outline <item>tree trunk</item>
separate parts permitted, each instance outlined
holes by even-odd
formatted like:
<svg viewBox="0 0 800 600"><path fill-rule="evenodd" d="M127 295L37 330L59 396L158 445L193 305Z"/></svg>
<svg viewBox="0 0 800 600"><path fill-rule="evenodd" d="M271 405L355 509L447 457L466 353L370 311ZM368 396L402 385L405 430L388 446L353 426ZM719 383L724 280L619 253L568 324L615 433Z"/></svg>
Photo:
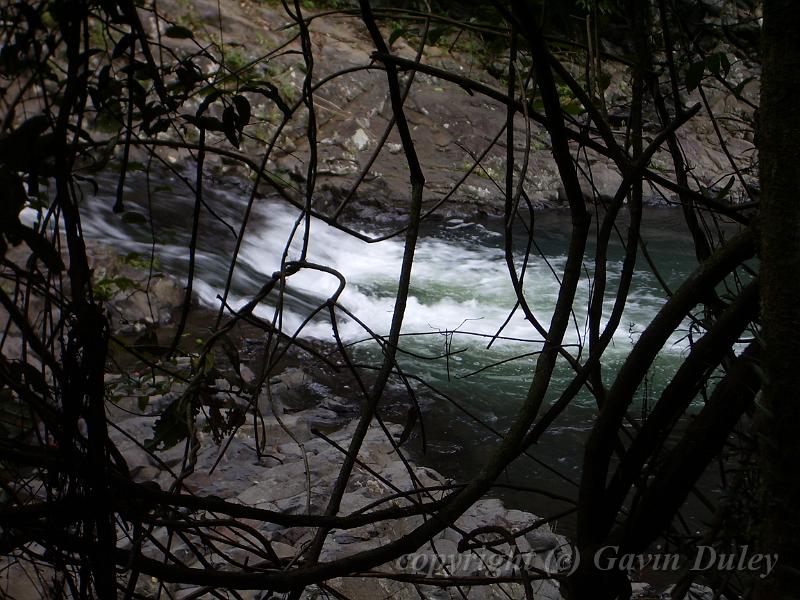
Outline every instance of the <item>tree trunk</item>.
<svg viewBox="0 0 800 600"><path fill-rule="evenodd" d="M758 142L760 155L761 201L761 285L765 383L763 393L763 426L760 446L762 473L760 540L761 552L779 554L778 566L769 578L760 583L756 598L774 600L796 598L800 584L800 517L800 484L797 461L800 457L800 404L797 391L797 360L800 355L800 201L798 194L800 171L797 154L800 137L800 114L796 106L800 93L800 4L795 0L766 0L764 4L762 93Z"/></svg>

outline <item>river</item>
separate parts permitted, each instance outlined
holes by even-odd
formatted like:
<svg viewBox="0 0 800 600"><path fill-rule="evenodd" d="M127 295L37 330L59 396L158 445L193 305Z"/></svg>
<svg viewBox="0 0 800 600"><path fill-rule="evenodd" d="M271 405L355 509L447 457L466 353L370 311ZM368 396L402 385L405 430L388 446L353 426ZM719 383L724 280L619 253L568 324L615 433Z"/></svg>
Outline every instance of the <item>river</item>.
<svg viewBox="0 0 800 600"><path fill-rule="evenodd" d="M416 252L411 290L403 328L401 364L406 373L421 377L456 401L482 423L418 385L428 451L421 457L421 435L415 434L410 443L419 460L456 479L468 478L484 463L497 439L485 424L501 432L509 425L529 386L541 338L517 310L490 349L486 345L507 318L516 301L506 269L500 220L486 219L436 219L424 224ZM187 271L189 237L194 196L176 179L164 175L150 181L149 195L144 174L130 173L125 194L127 211L147 215L152 210L155 238L148 223L127 222L112 212L116 179L111 175L99 178L99 194L84 186L83 226L86 236L99 239L123 252L149 253L152 244L165 269L179 276ZM368 244L316 220L312 221L308 260L337 269L348 281L340 302L379 335L388 333L403 251L403 236ZM533 450L540 464L523 458L513 465L505 481L575 497L584 437L596 414L593 398L584 393L567 409ZM207 183L204 201L226 225L204 208L202 212L195 289L202 305L217 307L247 195L240 187ZM278 267L298 211L278 200L257 199L239 257L228 303L235 307L246 302ZM555 303L569 235L569 215L562 210L535 213L534 232L540 255L534 250L527 267L525 289L536 316L547 326ZM646 207L641 234L659 270L670 286L677 286L696 266L693 246L678 209ZM668 296L640 257L622 321L602 365L607 381ZM308 270L291 277L282 319L284 331L291 334L338 285L336 277ZM654 364L637 401L639 408L656 397L688 349L688 323L670 339ZM574 355L586 334L586 318L594 244L591 239L571 326L565 340ZM342 314L337 326L359 361L378 360L377 346L358 323ZM564 503L507 489L499 494L509 502L541 514L566 508ZM617 237L611 249L605 316L609 313L621 266L622 250ZM399 383L390 388L384 410L393 419L404 420L408 400ZM300 335L332 342L331 324L325 315L308 323ZM570 369L561 360L551 386L550 402L569 381ZM526 236L521 228L515 231L517 264L521 266ZM363 234L385 234L389 227L360 223ZM274 307L265 302L255 310L262 318L273 319ZM289 259L298 257L301 234L289 249ZM567 534L573 529L568 518L561 529Z"/></svg>

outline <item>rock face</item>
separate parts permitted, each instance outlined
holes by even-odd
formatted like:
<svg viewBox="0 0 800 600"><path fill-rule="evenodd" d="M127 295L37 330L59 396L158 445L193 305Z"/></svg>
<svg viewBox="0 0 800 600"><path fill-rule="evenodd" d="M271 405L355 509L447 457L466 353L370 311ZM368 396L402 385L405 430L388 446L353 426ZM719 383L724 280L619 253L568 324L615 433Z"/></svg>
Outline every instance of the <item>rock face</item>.
<svg viewBox="0 0 800 600"><path fill-rule="evenodd" d="M93 273L93 281L95 292L103 299L110 318L112 329L121 333L133 333L141 331L150 325L163 325L171 322L182 306L184 296L182 285L173 276L161 271L157 262L151 266L148 255L133 254L121 255L110 247L101 243L93 242L87 245L87 253Z"/></svg>
<svg viewBox="0 0 800 600"><path fill-rule="evenodd" d="M171 323L183 304L183 287L175 277L161 271L156 263L151 273L149 259L140 255L121 255L108 245L95 241L87 241L87 254L92 275L93 293L102 303L107 312L112 330L116 333L130 334L142 332L149 327ZM4 279L1 284L6 292L17 299L17 306L35 329L50 319L57 323L61 312L58 307L44 301L33 287L27 299L14 293L12 281ZM22 356L22 344L20 332L16 326L8 323L9 314L3 309L0 313L0 330L7 331L1 350L6 358L16 360ZM22 244L7 251L6 258L24 269L31 252ZM38 358L29 354L27 361L38 366ZM63 281L65 293L68 293L69 280L65 277ZM63 262L68 265L68 257L64 249Z"/></svg>
<svg viewBox="0 0 800 600"><path fill-rule="evenodd" d="M199 447L187 454L183 444L151 455L142 448L142 442L152 436L153 425L161 412L183 391L178 386L164 396L151 396L141 416L131 416L131 409L142 410L137 398L120 399L109 415L119 429L110 432L136 479L169 490L182 471L184 491L204 496L215 496L234 503L290 514L323 514L342 463L344 453L357 425L347 413L352 408L333 397L328 408L318 406L288 413L284 409L297 401L292 397L310 384L297 369L291 369L272 379L274 414L262 415L257 426L262 452L256 453L256 429L249 423L242 425L221 447L202 431L207 422L202 416L197 419ZM570 553L567 540L538 523L535 514L508 509L497 499L482 499L420 549L380 568L393 574L437 578L451 574L466 577L510 576L530 572L536 599L560 598L556 582L537 578L536 571L551 568ZM412 500L432 501L441 499L451 483L435 471L402 459L394 447L402 432L400 425L386 424L386 431L375 423L369 428L338 512L343 516L366 510L411 505ZM407 534L425 521L424 516L412 516L343 530L334 529L327 537L319 559L327 562L380 547ZM304 553L316 530L309 527L287 527L251 519L246 523L264 537L279 559L288 563L304 560ZM336 578L326 583L353 599L391 597L410 600L419 597L413 585L383 577ZM468 598L525 598L524 590L520 584L464 586ZM219 549L231 559L254 562L262 559L245 548L220 542ZM450 598L446 588L422 585L419 590L429 598ZM173 551L199 569L203 563L192 559L185 544L173 543ZM228 401L239 392L218 379L218 399ZM197 589L169 586L180 598ZM320 590L311 585L304 597L313 599ZM145 548L145 554L158 555L158 550ZM151 582L141 582L142 594ZM186 470L187 460L194 465Z"/></svg>
<svg viewBox="0 0 800 600"><path fill-rule="evenodd" d="M156 419L185 390L178 386L164 396L151 396L143 414L132 417L132 409L143 410L136 398L119 400L109 414L116 426L110 433L136 480L165 489L172 489L180 472L183 491L194 495L209 496L250 507L295 515L324 513L347 446L357 428L349 407L334 398L329 408L318 406L292 411L302 393L315 383L299 368L291 368L272 379L273 414L258 415L258 432L249 422L240 426L223 444L215 443L204 430L209 420L201 416L197 420L197 445L188 449L182 444L150 454L141 445L151 436ZM383 576L338 577L324 583L345 597L358 600L389 597L406 600L465 597L471 600L510 598L516 600L527 598L522 583L487 583L490 579L529 576L534 599L561 600L559 584L547 574L565 573L570 567L573 554L569 541L531 513L505 507L499 499L483 498L422 546L377 569ZM374 423L368 430L337 514L344 516L442 499L452 483L435 471L400 457L395 446L403 431L399 425L386 424L386 430ZM215 527L215 550L199 560L185 542L172 539L171 552L191 568L235 568L221 559L253 564L265 560L260 552L266 544L281 565L299 565L306 559L305 553L317 530L311 527L281 525L253 518L241 520L261 541L254 546L235 526ZM328 562L377 549L411 532L432 516L415 515L351 528L330 530L318 560ZM633 598L669 600L669 590L662 593L644 584L635 583ZM221 379L216 382L217 398L225 403L237 397L242 402L241 392ZM176 598L193 597L198 587L166 584ZM137 591L146 595L160 585L156 579L143 578ZM303 599L325 597L325 588L309 585ZM459 589L434 584L450 576L461 578ZM144 555L161 559L160 549L149 543L143 545ZM695 585L691 590L699 597L711 597L711 590ZM155 528L154 537L163 543L169 536L166 528ZM261 592L241 592L243 598L261 600ZM403 576L416 578L413 584L402 580ZM469 584L472 577L485 585Z"/></svg>
<svg viewBox="0 0 800 600"><path fill-rule="evenodd" d="M314 19L310 25L314 53L314 77L317 82L346 69L349 73L333 78L315 92L318 164L314 201L321 212L368 220L393 219L407 210L410 194L408 168L392 117L383 70L366 70L374 50L359 18ZM505 105L428 73L416 72L404 107L425 177L424 209L434 209L443 217L503 213L506 169ZM718 120L719 136L705 108L679 130L678 136L694 189L722 190L732 178L729 198L733 201L748 201L750 193L741 183L754 183L756 159L751 133L739 125L753 121L749 103L757 99L757 67L733 59L727 84L740 87L741 101L710 77L703 83L708 106ZM559 175L550 151L550 135L538 122L517 115L514 122L515 183L524 177L524 189L534 209L565 206ZM286 17L278 6L242 1L225 10L223 28L255 57L284 41ZM467 46L427 44L420 60L425 65L474 79L504 94L504 70ZM310 153L303 111L287 125L268 164L269 170L301 190L305 184ZM609 159L573 145L584 195L589 201L606 200L614 196L622 180L619 170ZM626 68L610 61L603 64L603 77L609 81L603 95L612 128L620 140L625 137L631 91L630 74ZM288 56L271 60L269 76L290 98L298 98L303 78L300 58ZM391 53L406 59L415 60L417 37L392 37ZM664 148L655 153L649 168L656 174L674 179L674 164ZM660 204L675 201L675 194L655 185L644 187L647 201ZM651 140L662 126L652 107L645 108L646 137ZM197 15L217 15L217 5L212 0L194 2ZM683 97L686 108L704 100L696 90ZM268 114L273 106L254 97L254 112ZM560 88L562 103L580 108L568 90ZM566 65L580 82L584 80L583 65ZM736 162L742 177L736 176L720 140ZM165 9L179 14L182 8L166 2ZM385 135L386 144L377 147ZM263 191L273 193L267 184ZM217 27L217 16L210 23Z"/></svg>

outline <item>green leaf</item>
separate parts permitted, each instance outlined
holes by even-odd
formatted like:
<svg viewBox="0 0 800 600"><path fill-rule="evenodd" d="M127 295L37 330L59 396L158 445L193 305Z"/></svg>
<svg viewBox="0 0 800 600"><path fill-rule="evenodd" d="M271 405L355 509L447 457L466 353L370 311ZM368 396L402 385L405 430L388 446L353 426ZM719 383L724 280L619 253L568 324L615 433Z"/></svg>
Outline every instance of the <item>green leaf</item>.
<svg viewBox="0 0 800 600"><path fill-rule="evenodd" d="M193 32L187 28L182 26L176 25L172 25L163 32L166 37L177 39L187 39L193 37Z"/></svg>
<svg viewBox="0 0 800 600"><path fill-rule="evenodd" d="M726 53L721 53L720 58L720 63L723 70L726 77L730 70L731 65Z"/></svg>
<svg viewBox="0 0 800 600"><path fill-rule="evenodd" d="M720 190L716 194L715 200L720 201L727 197L735 182L734 176L731 176L725 186Z"/></svg>
<svg viewBox="0 0 800 600"><path fill-rule="evenodd" d="M439 40L446 32L449 28L449 26L445 26L441 27L433 28L428 32L428 39L429 43L435 45Z"/></svg>
<svg viewBox="0 0 800 600"><path fill-rule="evenodd" d="M746 86L750 83L758 79L754 76L746 78L735 87L733 91L734 95L738 98L740 98L743 91Z"/></svg>
<svg viewBox="0 0 800 600"><path fill-rule="evenodd" d="M190 398L184 395L173 401L162 413L155 423L153 437L145 441L145 447L149 450L167 450L188 437L190 432L187 421L188 411L195 417L199 408L191 403Z"/></svg>
<svg viewBox="0 0 800 600"><path fill-rule="evenodd" d="M181 62L175 71L176 76L181 83L189 89L193 88L197 83L203 81L203 73L196 65L189 60L186 60Z"/></svg>
<svg viewBox="0 0 800 600"><path fill-rule="evenodd" d="M249 123L251 116L251 109L250 104L246 97L239 95L235 95L232 100L238 114L238 127L240 134L243 127Z"/></svg>
<svg viewBox="0 0 800 600"><path fill-rule="evenodd" d="M410 407L406 416L406 422L400 437L397 443L401 447L409 438L419 417L419 410L416 405Z"/></svg>
<svg viewBox="0 0 800 600"><path fill-rule="evenodd" d="M224 131L224 124L218 118L205 116L196 117L191 115L182 115L185 120L199 128L205 129L207 131Z"/></svg>
<svg viewBox="0 0 800 600"><path fill-rule="evenodd" d="M288 116L291 114L291 110L281 96L276 86L268 82L259 82L259 86L247 86L242 88L241 91L246 91L260 93L274 102L283 113L284 115Z"/></svg>
<svg viewBox="0 0 800 600"><path fill-rule="evenodd" d="M226 334L219 339L223 350L236 373L241 377L240 366L240 355L238 349L235 344L229 336Z"/></svg>
<svg viewBox="0 0 800 600"><path fill-rule="evenodd" d="M584 113L585 111L584 107L579 103L570 102L562 105L562 110L567 114L574 116L580 115Z"/></svg>
<svg viewBox="0 0 800 600"><path fill-rule="evenodd" d="M706 61L697 61L688 66L685 77L685 84L688 92L690 93L699 86L704 76L706 65Z"/></svg>
<svg viewBox="0 0 800 600"><path fill-rule="evenodd" d="M394 29L390 35L388 39L388 43L390 46L398 39L406 33L406 29L402 27L397 27L399 28Z"/></svg>
<svg viewBox="0 0 800 600"><path fill-rule="evenodd" d="M611 74L604 71L601 71L598 76L597 81L597 85L600 91L604 91L608 88L612 81Z"/></svg>
<svg viewBox="0 0 800 600"><path fill-rule="evenodd" d="M237 122L237 116L233 106L229 105L223 112L223 130L225 135L232 145L239 149L239 133L240 129Z"/></svg>
<svg viewBox="0 0 800 600"><path fill-rule="evenodd" d="M706 65L710 73L718 77L726 77L730 69L730 63L726 53L722 52L709 56L706 60Z"/></svg>
<svg viewBox="0 0 800 600"><path fill-rule="evenodd" d="M162 118L157 120L153 123L146 127L146 132L151 135L167 131L171 123L171 120L167 118Z"/></svg>
<svg viewBox="0 0 800 600"><path fill-rule="evenodd" d="M198 117L202 116L205 111L221 96L221 91L217 90L212 90L203 100L200 104L195 114Z"/></svg>
<svg viewBox="0 0 800 600"><path fill-rule="evenodd" d="M120 57L127 51L134 39L133 35L130 33L125 33L120 39L115 46L112 52L112 60Z"/></svg>

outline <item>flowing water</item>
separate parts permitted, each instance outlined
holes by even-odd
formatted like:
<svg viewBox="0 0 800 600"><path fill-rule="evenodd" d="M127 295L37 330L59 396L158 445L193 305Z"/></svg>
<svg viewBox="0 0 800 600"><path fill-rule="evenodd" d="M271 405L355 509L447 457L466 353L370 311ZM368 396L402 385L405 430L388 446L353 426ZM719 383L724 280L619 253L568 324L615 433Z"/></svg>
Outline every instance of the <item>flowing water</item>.
<svg viewBox="0 0 800 600"><path fill-rule="evenodd" d="M503 431L511 421L528 388L541 338L519 310L508 317L516 302L506 269L499 222L452 219L425 224L416 251L411 292L404 320L401 365L407 373L421 377L456 400L464 411L417 386L423 410L428 453L419 459L455 478L468 477L484 463L497 439L484 425ZM348 280L339 302L376 333L388 333L403 251L402 236L369 245L320 222L312 221L308 260L334 268ZM521 458L511 469L507 481L575 496L584 436L595 414L593 399L583 394L563 414L533 450L540 463ZM187 271L189 238L194 197L179 181L165 177L150 182L150 195L143 175L129 174L126 192L127 209L146 215L152 209L156 253L167 271L179 276ZM278 268L298 212L283 202L258 199L239 256L228 302L234 307L244 304ZM202 304L217 308L247 194L239 189L208 185L204 200L229 227L202 211L195 288ZM537 318L547 327L557 297L569 234L569 214L556 210L536 214L534 226L537 248L530 257L525 276L525 291ZM669 286L676 286L696 265L692 243L677 209L647 208L642 233L649 252ZM95 196L87 186L82 225L86 234L128 252L148 253L154 241L149 223L127 223L112 211L115 178L100 179L100 192ZM623 319L603 362L607 382L667 296L640 257ZM284 331L292 334L339 285L335 276L305 269L290 278L282 319ZM639 406L666 384L687 349L688 324L668 342L649 373ZM565 340L574 355L586 334L586 318L594 247L591 241L571 326ZM359 360L379 358L376 345L369 338L360 324L339 312L338 330ZM611 250L605 312L609 314L623 254L618 238ZM326 312L303 327L302 336L334 341ZM508 501L530 508L563 509L565 505L520 493L505 493ZM403 419L405 395L398 383L390 391L388 414ZM553 400L569 380L570 369L559 363L547 402ZM526 237L521 229L516 232L515 260L521 268ZM266 320L274 318L274 307L265 301L255 311ZM298 258L302 229L288 250L289 259ZM363 223L363 232L375 236L387 230ZM487 349L488 342L508 318L499 338ZM413 442L421 449L418 433Z"/></svg>

